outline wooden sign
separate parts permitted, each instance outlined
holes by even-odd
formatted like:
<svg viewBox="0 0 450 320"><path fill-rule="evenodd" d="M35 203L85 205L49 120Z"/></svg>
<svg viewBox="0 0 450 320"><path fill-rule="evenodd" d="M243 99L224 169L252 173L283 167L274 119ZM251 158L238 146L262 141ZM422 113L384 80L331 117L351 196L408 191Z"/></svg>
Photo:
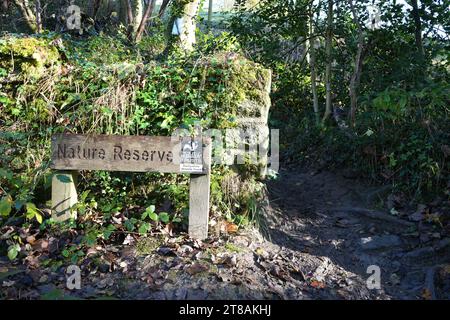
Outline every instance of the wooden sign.
<svg viewBox="0 0 450 320"><path fill-rule="evenodd" d="M65 134L52 136L52 159L51 168L59 171L54 174L52 182L52 209L57 220L64 220L69 218L73 213L72 207L77 203L77 196L75 187L77 170L95 170L137 172L186 173L191 174L189 225L189 233L192 237L202 239L207 238L209 210L210 184L211 152L211 142L208 138L196 137L185 137L178 139L174 137L156 136L127 136L105 135L81 135Z"/></svg>
<svg viewBox="0 0 450 320"><path fill-rule="evenodd" d="M62 170L95 170L137 172L187 173L198 174L207 173L203 170L207 167L203 164L202 142L188 137L177 139L170 137L143 136L85 135L61 135L52 137L52 168ZM192 162L191 166L187 165Z"/></svg>

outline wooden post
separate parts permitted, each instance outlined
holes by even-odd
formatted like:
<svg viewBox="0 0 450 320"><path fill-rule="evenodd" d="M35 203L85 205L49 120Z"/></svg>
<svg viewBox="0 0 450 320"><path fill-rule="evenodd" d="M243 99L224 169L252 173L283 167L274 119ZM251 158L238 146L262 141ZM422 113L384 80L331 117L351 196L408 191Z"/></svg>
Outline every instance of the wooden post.
<svg viewBox="0 0 450 320"><path fill-rule="evenodd" d="M203 138L203 145L204 174L200 175L191 173L190 178L189 223L188 230L190 237L201 240L207 239L208 235L209 206L210 194L210 186L211 164L211 155L212 145L209 139Z"/></svg>
<svg viewBox="0 0 450 320"><path fill-rule="evenodd" d="M73 171L58 171L53 174L52 180L52 212L53 218L57 221L64 221L76 216L76 212L71 212L71 208L78 202L78 199L75 185L76 181L76 176L77 172Z"/></svg>

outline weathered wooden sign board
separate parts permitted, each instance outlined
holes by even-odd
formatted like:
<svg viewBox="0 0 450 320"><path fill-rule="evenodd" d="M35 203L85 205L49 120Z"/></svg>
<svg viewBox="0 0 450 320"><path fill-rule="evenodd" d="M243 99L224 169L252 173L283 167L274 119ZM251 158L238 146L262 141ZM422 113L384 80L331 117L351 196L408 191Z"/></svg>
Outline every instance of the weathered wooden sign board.
<svg viewBox="0 0 450 320"><path fill-rule="evenodd" d="M59 171L54 174L52 181L52 209L56 220L66 220L72 215L71 208L78 202L75 185L77 170L95 170L137 172L186 173L190 174L189 229L189 234L194 238L203 239L207 237L208 229L210 186L211 154L211 142L209 138L195 137L184 137L180 138L159 136L134 136L61 134L52 137L52 159L51 168Z"/></svg>

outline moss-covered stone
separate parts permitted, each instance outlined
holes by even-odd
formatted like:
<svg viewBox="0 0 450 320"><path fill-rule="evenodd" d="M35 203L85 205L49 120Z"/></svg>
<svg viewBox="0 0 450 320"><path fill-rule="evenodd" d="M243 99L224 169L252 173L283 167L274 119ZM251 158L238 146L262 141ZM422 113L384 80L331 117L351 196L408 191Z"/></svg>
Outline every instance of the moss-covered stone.
<svg viewBox="0 0 450 320"><path fill-rule="evenodd" d="M216 68L227 70L230 75L227 84L231 110L227 110L236 117L235 128L242 129L246 132L249 144L259 145L260 151L256 164L254 159L247 159L245 162L240 164L245 166L245 171L252 172L261 177L265 177L268 160L269 134L268 119L269 111L271 104L270 94L271 88L271 71L237 54L224 52L207 58L203 63ZM241 132L237 131L233 139L237 143L242 140ZM242 155L245 160L250 155Z"/></svg>
<svg viewBox="0 0 450 320"><path fill-rule="evenodd" d="M45 68L58 63L60 59L59 53L56 47L50 44L49 40L30 37L8 37L0 39L0 67L7 70L18 74L22 77L27 77L36 78L41 76L44 72Z"/></svg>

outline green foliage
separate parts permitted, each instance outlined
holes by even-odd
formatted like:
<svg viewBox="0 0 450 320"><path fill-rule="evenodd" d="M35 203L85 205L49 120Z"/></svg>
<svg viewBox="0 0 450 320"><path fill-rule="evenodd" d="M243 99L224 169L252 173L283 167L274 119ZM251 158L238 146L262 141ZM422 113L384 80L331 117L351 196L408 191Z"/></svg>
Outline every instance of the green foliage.
<svg viewBox="0 0 450 320"><path fill-rule="evenodd" d="M27 223L40 224L40 229L59 234L76 228L83 240L75 247L65 248L63 258L76 262L83 259L86 248L107 241L118 241L123 234L147 234L167 227L185 229L189 192L187 176L156 173L82 172L78 181L79 201L72 209L78 213L78 218L65 223L59 223L44 215L42 208L49 208L51 179L50 160L50 136L60 132L144 135L170 135L176 127L191 129L199 121L205 129L234 127L237 107L247 94L256 97L258 93L250 84L261 76L262 68L239 55L222 50L240 50L236 39L226 34L215 38L211 33L199 39L199 50L190 55L174 54L164 61L152 60L161 48L161 38L144 38L139 45L131 47L120 33L117 37L93 36L84 40L75 40L67 35L59 37L49 34L38 38L26 37L21 43L32 42L38 51L48 50L58 53L58 62L40 65L45 71L25 80L18 69L13 76L5 66L0 73L0 81L5 84L0 87L0 194L0 226L12 218L24 218ZM252 214L250 195L239 198L224 198L228 195L218 187L212 190L212 195L220 204L212 214L246 223L245 215ZM2 44L15 42L14 36L7 36ZM220 180L223 171L213 172L213 179ZM60 45L53 45L55 38ZM151 48L146 48L145 43L151 44ZM232 206L231 212L227 207L228 203ZM240 205L232 204L236 200Z"/></svg>
<svg viewBox="0 0 450 320"><path fill-rule="evenodd" d="M445 191L449 177L448 152L444 152L449 144L448 74L448 40L433 27L437 24L448 27L444 6L431 2L424 3L435 15L433 19L428 15L421 17L429 38L423 43L427 55L422 59L418 53L414 33L414 21L399 3L381 2L383 27L375 30L364 29L365 48L359 92L356 125L352 127L349 119L342 115L341 119L347 127L339 127L336 121L330 120L323 126L317 126L312 107L310 68L302 47L309 33L307 26L309 7L315 15L314 28L318 41L322 43L327 21L317 13L325 11L323 4L297 1L264 0L250 10L246 6L249 1L241 0L237 2L237 13L231 20L230 26L242 47L252 58L273 70L271 125L281 129L281 149L287 161L312 163L333 167L344 166L353 168L380 183L392 183L397 190L403 191L416 200ZM345 110L347 114L350 106L349 81L352 74L358 39L356 29L348 3L341 3L333 21L334 36L332 54L333 61L332 78L333 107ZM326 59L324 46L315 47L319 112L323 115L325 102L325 87L323 80ZM367 19L367 10L365 6L355 3L361 23Z"/></svg>

